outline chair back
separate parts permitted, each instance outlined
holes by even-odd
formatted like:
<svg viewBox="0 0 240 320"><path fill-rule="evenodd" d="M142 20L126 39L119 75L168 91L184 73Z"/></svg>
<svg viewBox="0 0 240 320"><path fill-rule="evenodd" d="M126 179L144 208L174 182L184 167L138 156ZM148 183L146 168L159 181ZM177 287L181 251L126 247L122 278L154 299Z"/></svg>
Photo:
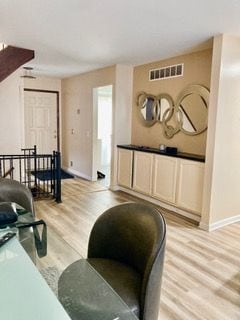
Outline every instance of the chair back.
<svg viewBox="0 0 240 320"><path fill-rule="evenodd" d="M28 188L21 184L17 181L9 179L1 178L0 179L0 202L12 202L16 203L21 206L28 211L33 213L34 216L34 209L32 193L31 192Z"/></svg>
<svg viewBox="0 0 240 320"><path fill-rule="evenodd" d="M140 319L149 320L157 320L160 297L160 293L163 265L165 245L166 227L164 219L160 212L152 206L138 203L125 203L112 208L102 214L97 220L94 225L90 235L88 250L88 258L94 258L111 259L116 260L130 266L140 273L142 280L140 303Z"/></svg>

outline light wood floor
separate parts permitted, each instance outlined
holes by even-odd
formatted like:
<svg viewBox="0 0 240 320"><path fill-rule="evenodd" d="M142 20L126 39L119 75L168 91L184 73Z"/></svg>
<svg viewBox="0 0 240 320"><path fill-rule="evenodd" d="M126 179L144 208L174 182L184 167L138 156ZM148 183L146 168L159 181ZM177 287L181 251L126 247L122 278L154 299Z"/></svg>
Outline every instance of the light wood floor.
<svg viewBox="0 0 240 320"><path fill-rule="evenodd" d="M240 223L233 224L210 233L200 230L196 225L173 214L163 210L167 223L167 242L162 289L159 320L240 320ZM122 192L111 192L101 185L78 179L72 179L63 181L63 201L60 205L50 200L44 200L36 202L37 217L44 219L49 226L49 253L47 258L41 259L40 265L57 265L60 271L68 265L81 257L86 257L88 239L91 228L99 215L108 208L126 201L142 201Z"/></svg>

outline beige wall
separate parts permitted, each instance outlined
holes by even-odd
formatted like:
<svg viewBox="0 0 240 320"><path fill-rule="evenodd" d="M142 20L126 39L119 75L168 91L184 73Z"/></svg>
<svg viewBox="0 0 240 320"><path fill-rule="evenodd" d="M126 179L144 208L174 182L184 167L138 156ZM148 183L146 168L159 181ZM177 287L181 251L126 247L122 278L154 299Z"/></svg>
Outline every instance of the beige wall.
<svg viewBox="0 0 240 320"><path fill-rule="evenodd" d="M73 170L78 174L88 179L91 179L92 173L92 137L93 115L92 113L93 109L93 89L100 86L113 85L115 84L115 67L113 66L107 68L96 70L85 74L62 80L62 91L63 113L62 121L63 131L63 164L64 166ZM70 161L73 161L73 167L70 166ZM79 108L80 114L76 113ZM114 94L114 88L113 90L113 96Z"/></svg>
<svg viewBox="0 0 240 320"><path fill-rule="evenodd" d="M21 139L22 135L23 125L22 118L23 120L22 106L21 97L20 93L22 85L22 80L20 77L20 71L18 70L12 74L0 83L0 154L12 154L21 153L22 142Z"/></svg>
<svg viewBox="0 0 240 320"><path fill-rule="evenodd" d="M203 228L210 229L220 226L224 224L240 220L240 207L239 203L240 187L240 149L239 145L240 135L240 38L233 37L228 35L221 35L215 38L214 43L210 106L209 123L209 131L207 145L205 183L204 192L203 211L201 224Z"/></svg>
<svg viewBox="0 0 240 320"><path fill-rule="evenodd" d="M158 147L160 144L164 144L168 146L176 146L180 151L198 154L205 154L207 132L206 132L194 137L186 135L180 132L171 139L166 139L163 135L161 124L156 124L149 128L143 126L138 118L136 102L136 98L139 92L144 91L150 94L157 95L161 93L165 93L170 94L175 101L181 90L190 84L199 84L210 88L212 48L202 51L180 56L165 60L144 65L138 66L134 68L133 88L132 138L132 143L138 145L142 145L154 147ZM156 68L177 64L184 63L184 76L175 78L156 81L149 81L149 70Z"/></svg>
<svg viewBox="0 0 240 320"><path fill-rule="evenodd" d="M133 74L133 69L131 66L121 65L116 65L115 91L115 105L113 117L113 149L111 183L111 187L114 188L117 184L117 144L131 144L132 120L132 114L131 110L132 96Z"/></svg>
<svg viewBox="0 0 240 320"><path fill-rule="evenodd" d="M39 77L39 76L35 79L29 79L25 78L24 81L24 87L26 88L33 89L46 90L57 91L61 92L61 79L45 77Z"/></svg>
<svg viewBox="0 0 240 320"><path fill-rule="evenodd" d="M93 89L102 86L113 85L113 91L112 134L112 140L111 187L113 188L117 183L116 179L117 163L117 144L129 144L131 141L131 113L132 91L132 75L133 71L131 66L117 65L97 70L67 79L62 80L63 130L63 165L74 173L90 180L94 178L93 168L94 148L94 141L93 128L94 121L93 106L94 100ZM73 166L69 165L72 160ZM76 111L80 109L80 114Z"/></svg>

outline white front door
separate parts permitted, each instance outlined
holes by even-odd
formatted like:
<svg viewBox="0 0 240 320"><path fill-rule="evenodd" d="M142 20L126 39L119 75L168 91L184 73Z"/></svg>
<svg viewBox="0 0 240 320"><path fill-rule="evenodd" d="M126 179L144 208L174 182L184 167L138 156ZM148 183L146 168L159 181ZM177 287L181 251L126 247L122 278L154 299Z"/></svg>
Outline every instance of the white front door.
<svg viewBox="0 0 240 320"><path fill-rule="evenodd" d="M57 149L57 95L54 93L31 91L24 91L24 103L25 135L25 148L32 148L35 144L37 147L37 153L51 153Z"/></svg>

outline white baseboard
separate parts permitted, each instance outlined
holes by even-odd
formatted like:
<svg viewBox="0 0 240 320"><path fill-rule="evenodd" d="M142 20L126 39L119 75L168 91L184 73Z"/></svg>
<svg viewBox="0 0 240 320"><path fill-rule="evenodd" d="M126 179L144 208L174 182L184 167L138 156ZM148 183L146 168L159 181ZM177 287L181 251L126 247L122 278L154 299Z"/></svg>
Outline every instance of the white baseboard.
<svg viewBox="0 0 240 320"><path fill-rule="evenodd" d="M68 167L62 166L63 169L69 173L74 175L78 177L85 178L83 179L90 180L91 182L92 178L91 177L85 174L73 169Z"/></svg>
<svg viewBox="0 0 240 320"><path fill-rule="evenodd" d="M117 185L110 185L109 188L111 191L119 191L120 189L121 188Z"/></svg>
<svg viewBox="0 0 240 320"><path fill-rule="evenodd" d="M207 231L212 231L228 225L233 223L240 222L240 215L237 215L235 216L223 219L214 223L208 225L208 224L201 222L200 221L199 227L204 230Z"/></svg>
<svg viewBox="0 0 240 320"><path fill-rule="evenodd" d="M170 211L172 211L178 214L188 218L197 222L200 222L200 216L197 215L193 213L189 212L186 211L176 207L169 204L167 204L159 200L153 198L149 196L142 194L139 193L130 189L125 188L120 186L115 186L110 190L117 191L122 191L132 195L150 202L162 207Z"/></svg>

